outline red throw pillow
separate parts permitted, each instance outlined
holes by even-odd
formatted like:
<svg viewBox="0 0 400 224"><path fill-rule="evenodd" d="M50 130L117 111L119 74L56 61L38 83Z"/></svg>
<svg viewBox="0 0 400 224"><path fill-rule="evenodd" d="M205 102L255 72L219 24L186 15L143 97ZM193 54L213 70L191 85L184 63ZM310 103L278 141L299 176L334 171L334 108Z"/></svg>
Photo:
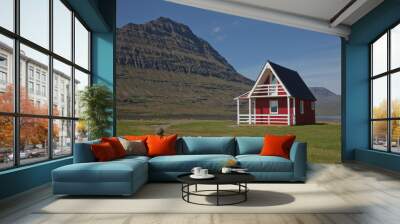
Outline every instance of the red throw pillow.
<svg viewBox="0 0 400 224"><path fill-rule="evenodd" d="M176 144L177 136L175 133L174 135L164 136L152 135L148 136L146 141L148 148L148 156L155 157L155 156L168 155L176 155Z"/></svg>
<svg viewBox="0 0 400 224"><path fill-rule="evenodd" d="M290 150L292 145L295 140L296 136L292 135L276 136L278 135L265 135L264 138L264 144L262 149L260 153L260 155L265 156L278 156L283 157L289 159L290 157Z"/></svg>
<svg viewBox="0 0 400 224"><path fill-rule="evenodd" d="M145 142L146 142L147 137L149 136L145 135L141 136L130 135L126 135L128 136L123 136L124 139L131 141L135 141L139 140Z"/></svg>
<svg viewBox="0 0 400 224"><path fill-rule="evenodd" d="M110 143L110 144L114 150L117 157L118 158L125 157L126 155L126 151L123 146L120 142L118 138L116 137L103 137L101 140L101 142L106 142Z"/></svg>
<svg viewBox="0 0 400 224"><path fill-rule="evenodd" d="M112 146L109 142L104 142L97 144L93 144L91 145L91 149L97 161L103 162L104 161L109 161L117 158L117 155L116 157L115 152Z"/></svg>

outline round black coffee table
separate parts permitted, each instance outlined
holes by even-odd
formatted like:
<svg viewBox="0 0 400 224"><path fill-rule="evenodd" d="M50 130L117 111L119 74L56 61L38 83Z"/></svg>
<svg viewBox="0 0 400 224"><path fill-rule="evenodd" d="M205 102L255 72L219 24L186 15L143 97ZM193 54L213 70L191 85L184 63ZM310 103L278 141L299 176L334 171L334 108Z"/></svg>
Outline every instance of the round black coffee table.
<svg viewBox="0 0 400 224"><path fill-rule="evenodd" d="M189 203L201 205L215 205L219 206L228 205L232 205L244 202L247 200L247 194L249 190L246 184L255 180L254 176L250 174L237 173L221 174L223 173L212 174L216 176L211 179L194 179L190 177L191 173L188 174L183 174L178 176L176 179L182 183L182 199ZM205 204L194 202L190 200L190 196L216 197L216 204ZM231 197L234 196L240 196L239 200L229 203L221 203L221 197ZM217 186L215 190L198 190L197 185L213 185ZM238 186L237 190L228 190L220 189L220 185L234 185ZM190 192L190 186L195 186L195 190ZM215 194L205 194L210 192L215 192Z"/></svg>

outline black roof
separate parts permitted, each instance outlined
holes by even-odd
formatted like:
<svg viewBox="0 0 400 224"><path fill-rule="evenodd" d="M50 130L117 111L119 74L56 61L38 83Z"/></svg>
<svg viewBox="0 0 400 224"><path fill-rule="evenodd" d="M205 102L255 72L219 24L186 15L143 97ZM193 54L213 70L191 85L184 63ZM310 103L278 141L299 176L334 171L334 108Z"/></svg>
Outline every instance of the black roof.
<svg viewBox="0 0 400 224"><path fill-rule="evenodd" d="M283 84L289 92L291 96L302 99L307 100L311 100L316 101L315 97L298 73L298 72L295 71L284 67L274 63L270 61L268 61L268 62L271 66Z"/></svg>

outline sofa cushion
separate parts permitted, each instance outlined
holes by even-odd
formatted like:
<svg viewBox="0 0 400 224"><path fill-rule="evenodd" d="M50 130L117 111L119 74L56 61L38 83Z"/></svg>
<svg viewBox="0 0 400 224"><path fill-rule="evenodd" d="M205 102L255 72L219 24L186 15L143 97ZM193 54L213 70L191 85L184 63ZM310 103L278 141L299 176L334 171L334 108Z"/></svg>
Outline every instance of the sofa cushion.
<svg viewBox="0 0 400 224"><path fill-rule="evenodd" d="M127 135L122 137L125 139L131 141L139 140L144 142L146 141L148 136L146 135L134 136L136 135Z"/></svg>
<svg viewBox="0 0 400 224"><path fill-rule="evenodd" d="M251 154L258 154L260 153L264 143L264 138L262 137L236 137L236 155Z"/></svg>
<svg viewBox="0 0 400 224"><path fill-rule="evenodd" d="M80 163L72 164L57 168L52 172L53 176L53 181L64 182L127 182L131 181L134 172L140 172L147 171L147 163L139 159L134 159L126 160L128 159L118 160L106 162L102 162Z"/></svg>
<svg viewBox="0 0 400 224"><path fill-rule="evenodd" d="M128 162L136 160L146 162L151 158L147 156L131 155L130 156L126 156L126 157L115 160L112 162L116 162L120 161L121 163L121 161Z"/></svg>
<svg viewBox="0 0 400 224"><path fill-rule="evenodd" d="M265 156L278 156L290 159L290 150L292 145L296 138L296 136L294 135L265 135L264 140L264 144L262 149L260 155Z"/></svg>
<svg viewBox="0 0 400 224"><path fill-rule="evenodd" d="M238 160L239 164L242 168L247 168L249 172L292 172L293 170L293 164L291 160L286 159L282 157L275 156L271 156L249 155L239 155L235 157Z"/></svg>
<svg viewBox="0 0 400 224"><path fill-rule="evenodd" d="M172 171L177 172L190 172L193 167L202 167L214 172L218 171L226 164L229 159L236 159L230 155L223 155L209 154L207 155L184 155L164 156L154 157L149 160L149 170L154 172L155 171L159 171L168 172Z"/></svg>
<svg viewBox="0 0 400 224"><path fill-rule="evenodd" d="M148 156L154 157L155 156L171 155L175 155L177 152L176 148L177 134L173 134L173 135L164 136L154 135L149 135L146 141L148 149Z"/></svg>
<svg viewBox="0 0 400 224"><path fill-rule="evenodd" d="M182 137L181 142L182 154L192 155L205 154L219 154L234 155L235 151L234 137Z"/></svg>
<svg viewBox="0 0 400 224"><path fill-rule="evenodd" d="M127 140L123 138L119 138L120 141L126 152L126 155L138 155L143 156L147 155L147 149L145 144L146 143L140 140Z"/></svg>
<svg viewBox="0 0 400 224"><path fill-rule="evenodd" d="M113 160L118 158L115 151L112 146L109 142L104 142L97 144L93 144L91 145L91 149L96 159L96 161L100 161L101 162Z"/></svg>
<svg viewBox="0 0 400 224"><path fill-rule="evenodd" d="M126 152L118 137L105 137L101 138L102 143L105 142L109 142L114 150L115 154L117 158L121 158L126 156Z"/></svg>

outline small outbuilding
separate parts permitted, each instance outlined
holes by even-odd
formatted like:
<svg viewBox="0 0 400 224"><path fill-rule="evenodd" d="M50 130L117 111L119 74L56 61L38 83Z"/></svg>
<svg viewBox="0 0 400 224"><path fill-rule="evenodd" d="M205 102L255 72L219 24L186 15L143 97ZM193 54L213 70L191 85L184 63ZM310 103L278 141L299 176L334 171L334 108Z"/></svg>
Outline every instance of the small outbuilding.
<svg viewBox="0 0 400 224"><path fill-rule="evenodd" d="M295 71L274 63L267 61L251 90L235 98L237 105L237 124L284 125L294 125L315 124L315 105L316 99L299 74ZM240 113L240 101L248 101L248 113L244 114Z"/></svg>

